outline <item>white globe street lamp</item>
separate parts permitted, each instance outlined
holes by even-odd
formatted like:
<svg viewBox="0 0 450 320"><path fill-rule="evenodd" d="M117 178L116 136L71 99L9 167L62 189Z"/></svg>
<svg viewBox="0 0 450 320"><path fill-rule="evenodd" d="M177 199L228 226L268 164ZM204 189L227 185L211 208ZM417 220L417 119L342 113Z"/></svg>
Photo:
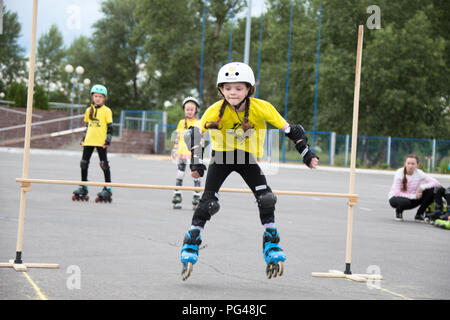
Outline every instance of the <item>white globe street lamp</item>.
<svg viewBox="0 0 450 320"><path fill-rule="evenodd" d="M73 66L69 64L68 63L65 67L65 71L68 73L72 73L74 70Z"/></svg>
<svg viewBox="0 0 450 320"><path fill-rule="evenodd" d="M78 75L82 75L84 72L84 68L81 66L77 66L75 70Z"/></svg>

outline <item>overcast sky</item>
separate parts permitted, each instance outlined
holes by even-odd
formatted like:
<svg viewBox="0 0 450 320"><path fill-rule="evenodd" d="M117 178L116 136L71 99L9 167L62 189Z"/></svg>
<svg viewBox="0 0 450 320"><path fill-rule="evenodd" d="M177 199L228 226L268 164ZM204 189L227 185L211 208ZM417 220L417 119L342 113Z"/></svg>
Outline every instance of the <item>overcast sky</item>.
<svg viewBox="0 0 450 320"><path fill-rule="evenodd" d="M90 36L92 24L103 16L100 10L102 0L38 0L38 7L37 34L37 40L43 33L47 33L52 24L56 24L63 35L65 47L68 47L76 37L81 35ZM21 24L21 37L19 40L20 45L25 48L26 54L28 57L31 38L32 14L33 0L3 0L3 4L9 10L17 13ZM264 0L252 0L252 15L259 16L264 6ZM5 24L2 28L8 28Z"/></svg>
<svg viewBox="0 0 450 320"><path fill-rule="evenodd" d="M102 16L100 9L101 0L62 0L58 1L52 0L38 0L38 7L37 30L37 40L43 33L47 33L52 24L56 24L61 32L66 46L69 46L73 39L81 35L89 36L92 24ZM31 37L33 0L2 0L7 9L17 13L21 24L21 33L20 44L29 52Z"/></svg>

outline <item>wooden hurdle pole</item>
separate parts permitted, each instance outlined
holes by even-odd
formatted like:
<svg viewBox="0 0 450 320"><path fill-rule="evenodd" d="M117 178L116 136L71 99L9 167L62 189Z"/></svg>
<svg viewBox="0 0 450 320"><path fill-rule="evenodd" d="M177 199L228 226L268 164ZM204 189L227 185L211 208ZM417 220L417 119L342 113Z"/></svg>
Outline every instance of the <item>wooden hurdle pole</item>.
<svg viewBox="0 0 450 320"><path fill-rule="evenodd" d="M36 48L36 36L37 16L38 0L33 0L32 29L30 51L30 63L28 85L27 104L26 121L24 147L24 152L22 176L25 180L28 176L29 154L31 133L32 111L33 101L34 79ZM24 221L26 198L26 192L30 191L29 184L23 183L21 187L20 209L18 225L18 231L16 251L16 256L14 260L11 260L7 263L0 263L0 267L11 267L18 271L26 271L27 267L38 268L57 268L60 266L56 264L50 264L30 263L24 264L22 261L22 251L24 227Z"/></svg>
<svg viewBox="0 0 450 320"><path fill-rule="evenodd" d="M349 184L349 194L353 194L355 187L355 171L356 163L357 141L359 104L361 69L363 42L364 25L359 25L358 32L355 75L354 97L353 108L352 138L351 149L350 179ZM346 253L345 268L344 272L337 270L330 270L326 273L317 272L313 272L312 276L316 277L339 278L344 278L361 282L365 282L370 279L373 280L382 280L382 275L366 274L352 274L351 269L352 232L353 224L353 211L355 203L349 201L348 205L347 226Z"/></svg>
<svg viewBox="0 0 450 320"><path fill-rule="evenodd" d="M22 187L30 187L31 184L45 184L68 185L104 186L109 187L131 188L144 189L172 190L197 191L204 191L203 187L176 186L170 185L155 185L139 184L104 182L78 181L62 180L35 179L22 178L16 178L16 182L21 183ZM292 191L284 190L272 190L273 193L281 195L307 196L326 197L348 198L350 203L357 204L358 195L353 193L337 193L315 192ZM218 192L239 193L252 193L251 189L227 188L221 188Z"/></svg>

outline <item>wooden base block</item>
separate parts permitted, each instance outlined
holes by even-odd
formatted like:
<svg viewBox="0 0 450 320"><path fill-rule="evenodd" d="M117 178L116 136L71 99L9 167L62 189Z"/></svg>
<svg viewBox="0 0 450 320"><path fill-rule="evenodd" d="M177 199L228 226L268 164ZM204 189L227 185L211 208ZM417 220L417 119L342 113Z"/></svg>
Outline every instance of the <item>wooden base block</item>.
<svg viewBox="0 0 450 320"><path fill-rule="evenodd" d="M376 274L345 274L344 272L337 270L329 270L329 272L325 273L317 272L313 272L312 275L313 277L332 278L343 278L359 282L366 282L369 280L381 280L383 279L382 275Z"/></svg>

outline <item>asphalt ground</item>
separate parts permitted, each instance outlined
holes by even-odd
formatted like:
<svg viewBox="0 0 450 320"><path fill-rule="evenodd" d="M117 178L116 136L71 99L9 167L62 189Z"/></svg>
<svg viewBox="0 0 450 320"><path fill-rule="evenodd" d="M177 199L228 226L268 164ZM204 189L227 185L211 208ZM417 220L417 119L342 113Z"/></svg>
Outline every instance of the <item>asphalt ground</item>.
<svg viewBox="0 0 450 320"><path fill-rule="evenodd" d="M183 238L192 218L191 191L183 191L183 210L174 210L171 203L172 191L122 188L113 188L113 202L109 204L93 202L101 187L90 187L90 202L72 202L71 197L76 186L31 184L31 192L27 192L23 250L23 263L58 263L60 269L43 269L29 268L27 272L17 272L10 268L0 268L0 300L33 300L38 299L61 300L230 300L373 300L450 299L450 252L448 248L450 231L414 221L415 210L405 211L403 223L394 220L394 210L388 205L387 196L393 177L392 172L358 170L355 179L355 191L360 196L354 210L351 269L353 273L381 273L383 280L363 283L342 279L312 277L311 272L326 272L330 269L345 270L347 223L347 199L334 198L279 195L276 207L276 222L281 238L280 244L287 255L284 276L267 280L262 252L262 228L253 194L221 193L221 209L207 224L202 236L204 248L190 278L182 282L179 255ZM14 179L22 176L23 154L20 149L2 148L0 154L0 263L15 258L20 194L20 185ZM287 190L348 193L350 171L323 167L313 171L302 165L283 165L272 170L267 177L269 186L275 190ZM109 154L113 182L162 185L174 185L177 166L163 157ZM31 149L28 178L68 180L79 180L81 152L54 151ZM98 163L98 157L94 153L89 170L89 181L103 181L103 174ZM247 188L240 176L233 173L222 187ZM449 176L435 175L444 186L450 185ZM193 186L193 180L186 175L184 186Z"/></svg>

